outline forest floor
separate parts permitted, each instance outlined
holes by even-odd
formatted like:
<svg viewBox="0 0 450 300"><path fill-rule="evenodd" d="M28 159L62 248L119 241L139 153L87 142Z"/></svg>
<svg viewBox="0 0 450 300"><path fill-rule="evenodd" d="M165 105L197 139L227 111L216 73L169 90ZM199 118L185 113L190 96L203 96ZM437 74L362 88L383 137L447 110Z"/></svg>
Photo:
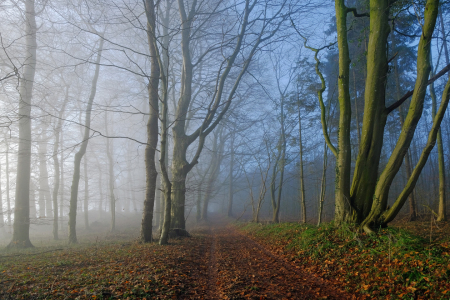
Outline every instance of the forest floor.
<svg viewBox="0 0 450 300"><path fill-rule="evenodd" d="M375 240L369 237L332 232L331 226L320 227L291 223L261 225L257 224L229 224L225 219L215 218L215 222L191 229L192 238L173 238L168 246L160 246L155 243L141 244L132 239L130 232L117 232L100 241L96 239L73 246L58 244L38 247L13 253L0 250L0 299L361 299L365 298L396 299L448 299L450 269L448 236L441 236L425 248L425 252L417 247L418 240L410 240L393 229ZM443 232L449 232L450 223L445 223L434 229L435 234L446 228Z"/></svg>
<svg viewBox="0 0 450 300"><path fill-rule="evenodd" d="M283 256L302 269L313 273L322 278L334 280L349 293L360 299L450 299L450 221L437 223L426 217L413 222L409 222L405 220L398 220L389 227L381 230L375 235L369 236L350 227L335 228L331 223L324 224L319 227L309 224L290 223L268 224L243 223L237 226L246 234L252 237L271 251Z"/></svg>

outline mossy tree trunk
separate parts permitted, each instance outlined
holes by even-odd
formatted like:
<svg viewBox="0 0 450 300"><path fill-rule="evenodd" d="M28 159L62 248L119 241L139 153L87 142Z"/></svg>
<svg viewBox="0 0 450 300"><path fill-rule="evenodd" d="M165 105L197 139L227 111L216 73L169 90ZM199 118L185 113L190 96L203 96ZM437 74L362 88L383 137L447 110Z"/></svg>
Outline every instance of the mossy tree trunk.
<svg viewBox="0 0 450 300"><path fill-rule="evenodd" d="M412 140L418 122L422 114L424 101L428 79L431 69L430 62L431 44L431 40L436 21L439 0L428 0L425 9L425 16L420 41L418 46L417 63L417 75L415 87L412 97L410 106L395 147L384 169L379 177L372 197L373 201L370 212L361 224L364 229L370 232L370 228L377 228L380 226L385 226L399 211L391 208L386 213L389 189L395 176L398 172ZM378 11L371 8L371 26L373 21L372 12L379 12L380 16L380 22L384 23L388 31L388 16L385 16L385 10ZM374 28L371 28L371 36L376 34ZM369 54L371 51L371 44L369 40ZM371 59L368 57L368 67L371 63ZM407 182L414 181L412 177ZM387 8L387 2L385 6L380 6ZM396 204L403 203L396 201ZM385 108L384 113L388 112ZM385 39L384 44L387 44ZM370 74L370 67L368 71Z"/></svg>
<svg viewBox="0 0 450 300"><path fill-rule="evenodd" d="M448 219L447 212L445 190L445 168L444 163L442 137L441 130L439 130L437 141L438 146L439 166L439 176L440 184L439 197L439 201L438 214L437 221L445 221ZM446 39L446 33L444 25L444 22L442 14L442 8L439 13L441 28L441 32L443 39L443 44L445 57L447 66L450 62L448 47ZM441 188L441 182L443 183ZM449 77L450 79L450 72Z"/></svg>
<svg viewBox="0 0 450 300"><path fill-rule="evenodd" d="M338 142L336 162L335 213L335 220L338 224L344 222L351 221L353 211L353 207L350 203L350 178L351 156L350 135L351 113L351 107L349 87L349 78L350 74L349 69L350 61L347 37L347 17L348 11L344 0L336 0L335 3L337 32L338 38L339 58L338 94L340 115L339 119Z"/></svg>
<svg viewBox="0 0 450 300"><path fill-rule="evenodd" d="M340 117L338 134L338 148L334 149L326 133L326 123L323 127L325 138L330 148L337 158L336 175L336 205L335 220L337 224L344 222L356 223L369 232L374 228L385 225L397 214L399 209L398 205L403 205L403 200L397 200L395 209L391 208L386 213L388 195L391 184L400 167L407 152L419 120L422 114L424 98L430 70L429 61L430 46L437 15L438 0L428 0L425 9L425 15L418 50L416 86L413 92L409 92L395 103L386 108L385 103L385 94L388 69L387 44L390 31L389 20L390 4L389 0L370 0L370 29L367 57L367 74L365 90L365 103L361 139L351 189L347 189L350 177L350 151L349 136L351 111L350 113L348 80L350 59L348 52L346 17L350 11L357 17L369 16L369 14L358 14L355 9L346 7L343 0L336 0L336 19L338 36L339 56L339 80L338 78ZM383 172L378 176L378 170L380 161L385 125L388 114L401 105L412 94L411 104L403 125L401 134ZM409 183L415 183L414 176L420 168L416 168L408 181L408 189L412 188ZM323 120L324 109L323 101L321 101L322 115Z"/></svg>

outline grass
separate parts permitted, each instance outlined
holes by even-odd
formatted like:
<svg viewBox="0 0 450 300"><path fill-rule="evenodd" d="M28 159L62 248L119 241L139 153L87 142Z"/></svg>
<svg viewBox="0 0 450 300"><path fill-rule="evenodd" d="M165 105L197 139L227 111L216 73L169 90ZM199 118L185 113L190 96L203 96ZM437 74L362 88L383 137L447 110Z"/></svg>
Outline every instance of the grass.
<svg viewBox="0 0 450 300"><path fill-rule="evenodd" d="M324 224L318 227L310 224L287 223L262 225L253 223L247 224L238 224L239 229L254 237L270 247L275 251L284 255L313 272L325 278L338 281L347 291L359 294L361 299L450 299L450 241L449 236L441 235L439 239L431 239L425 235L412 232L406 229L404 224L380 230L377 235L368 235L358 232L350 227L343 227L337 228L331 223ZM429 222L415 225L422 233L426 232L427 225L429 234Z"/></svg>

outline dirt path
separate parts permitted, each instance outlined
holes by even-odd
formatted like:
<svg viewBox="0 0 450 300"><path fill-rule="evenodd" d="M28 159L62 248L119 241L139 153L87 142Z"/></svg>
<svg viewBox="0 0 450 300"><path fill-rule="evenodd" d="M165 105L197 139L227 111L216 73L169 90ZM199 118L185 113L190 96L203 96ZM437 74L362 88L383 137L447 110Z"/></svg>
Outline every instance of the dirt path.
<svg viewBox="0 0 450 300"><path fill-rule="evenodd" d="M231 227L223 224L213 224L210 229L202 247L204 253L203 260L197 263L207 265L203 268L207 273L198 274L198 279L203 282L207 282L207 288L204 292L204 299L351 299L350 295L338 290L329 283L309 273L305 272L277 255L272 253L261 245L246 236L241 234Z"/></svg>

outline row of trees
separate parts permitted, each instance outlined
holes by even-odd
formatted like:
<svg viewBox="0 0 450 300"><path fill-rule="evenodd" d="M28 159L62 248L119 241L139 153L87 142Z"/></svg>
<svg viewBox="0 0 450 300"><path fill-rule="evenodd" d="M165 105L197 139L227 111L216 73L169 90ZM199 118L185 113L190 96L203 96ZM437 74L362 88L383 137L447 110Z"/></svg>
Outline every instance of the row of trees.
<svg viewBox="0 0 450 300"><path fill-rule="evenodd" d="M445 145L450 139L440 131L449 98L449 83L442 80L449 69L446 26L447 4L434 0L415 3L381 0L369 2L336 0L334 10L320 1L277 1L247 0L243 1L123 0L115 3L72 1L39 2L25 0L18 2L4 2L5 13L9 16L3 28L1 60L5 70L1 74L3 109L5 120L6 162L6 176L0 183L10 191L11 149L17 151L12 246L30 247L30 191L39 190L39 215L53 219L53 238L58 239L59 220L68 213L70 243L77 243L76 222L80 204L80 179L84 179L84 226L88 228L93 194L109 205L111 230L115 229L116 202L121 198L133 199L135 210L142 206L141 241L152 241L155 225L159 226L161 244L167 243L170 228L185 228L191 209L196 209L196 220L207 220L209 211L218 210L217 199L223 198L228 215L239 217L251 210L253 221L259 221L261 213L270 209L274 223L280 221L280 213L291 202L301 213L299 217L305 223L313 208L316 222L321 223L323 213L330 215L334 207L325 205L334 181L335 219L337 224L352 223L369 232L392 221L409 198L411 220L417 212L417 181L422 191L428 187L420 173L439 174L438 220L446 220ZM12 201L8 197L6 211L6 221L11 222ZM432 116L424 115L428 94L431 100ZM64 202L64 189L71 188L70 201ZM323 11L321 23L311 11ZM38 188L30 186L33 175L37 178ZM117 185L126 183L129 191L120 190ZM93 177L100 187L92 188ZM437 139L437 156L432 151ZM103 187L103 181L108 182L108 192Z"/></svg>

